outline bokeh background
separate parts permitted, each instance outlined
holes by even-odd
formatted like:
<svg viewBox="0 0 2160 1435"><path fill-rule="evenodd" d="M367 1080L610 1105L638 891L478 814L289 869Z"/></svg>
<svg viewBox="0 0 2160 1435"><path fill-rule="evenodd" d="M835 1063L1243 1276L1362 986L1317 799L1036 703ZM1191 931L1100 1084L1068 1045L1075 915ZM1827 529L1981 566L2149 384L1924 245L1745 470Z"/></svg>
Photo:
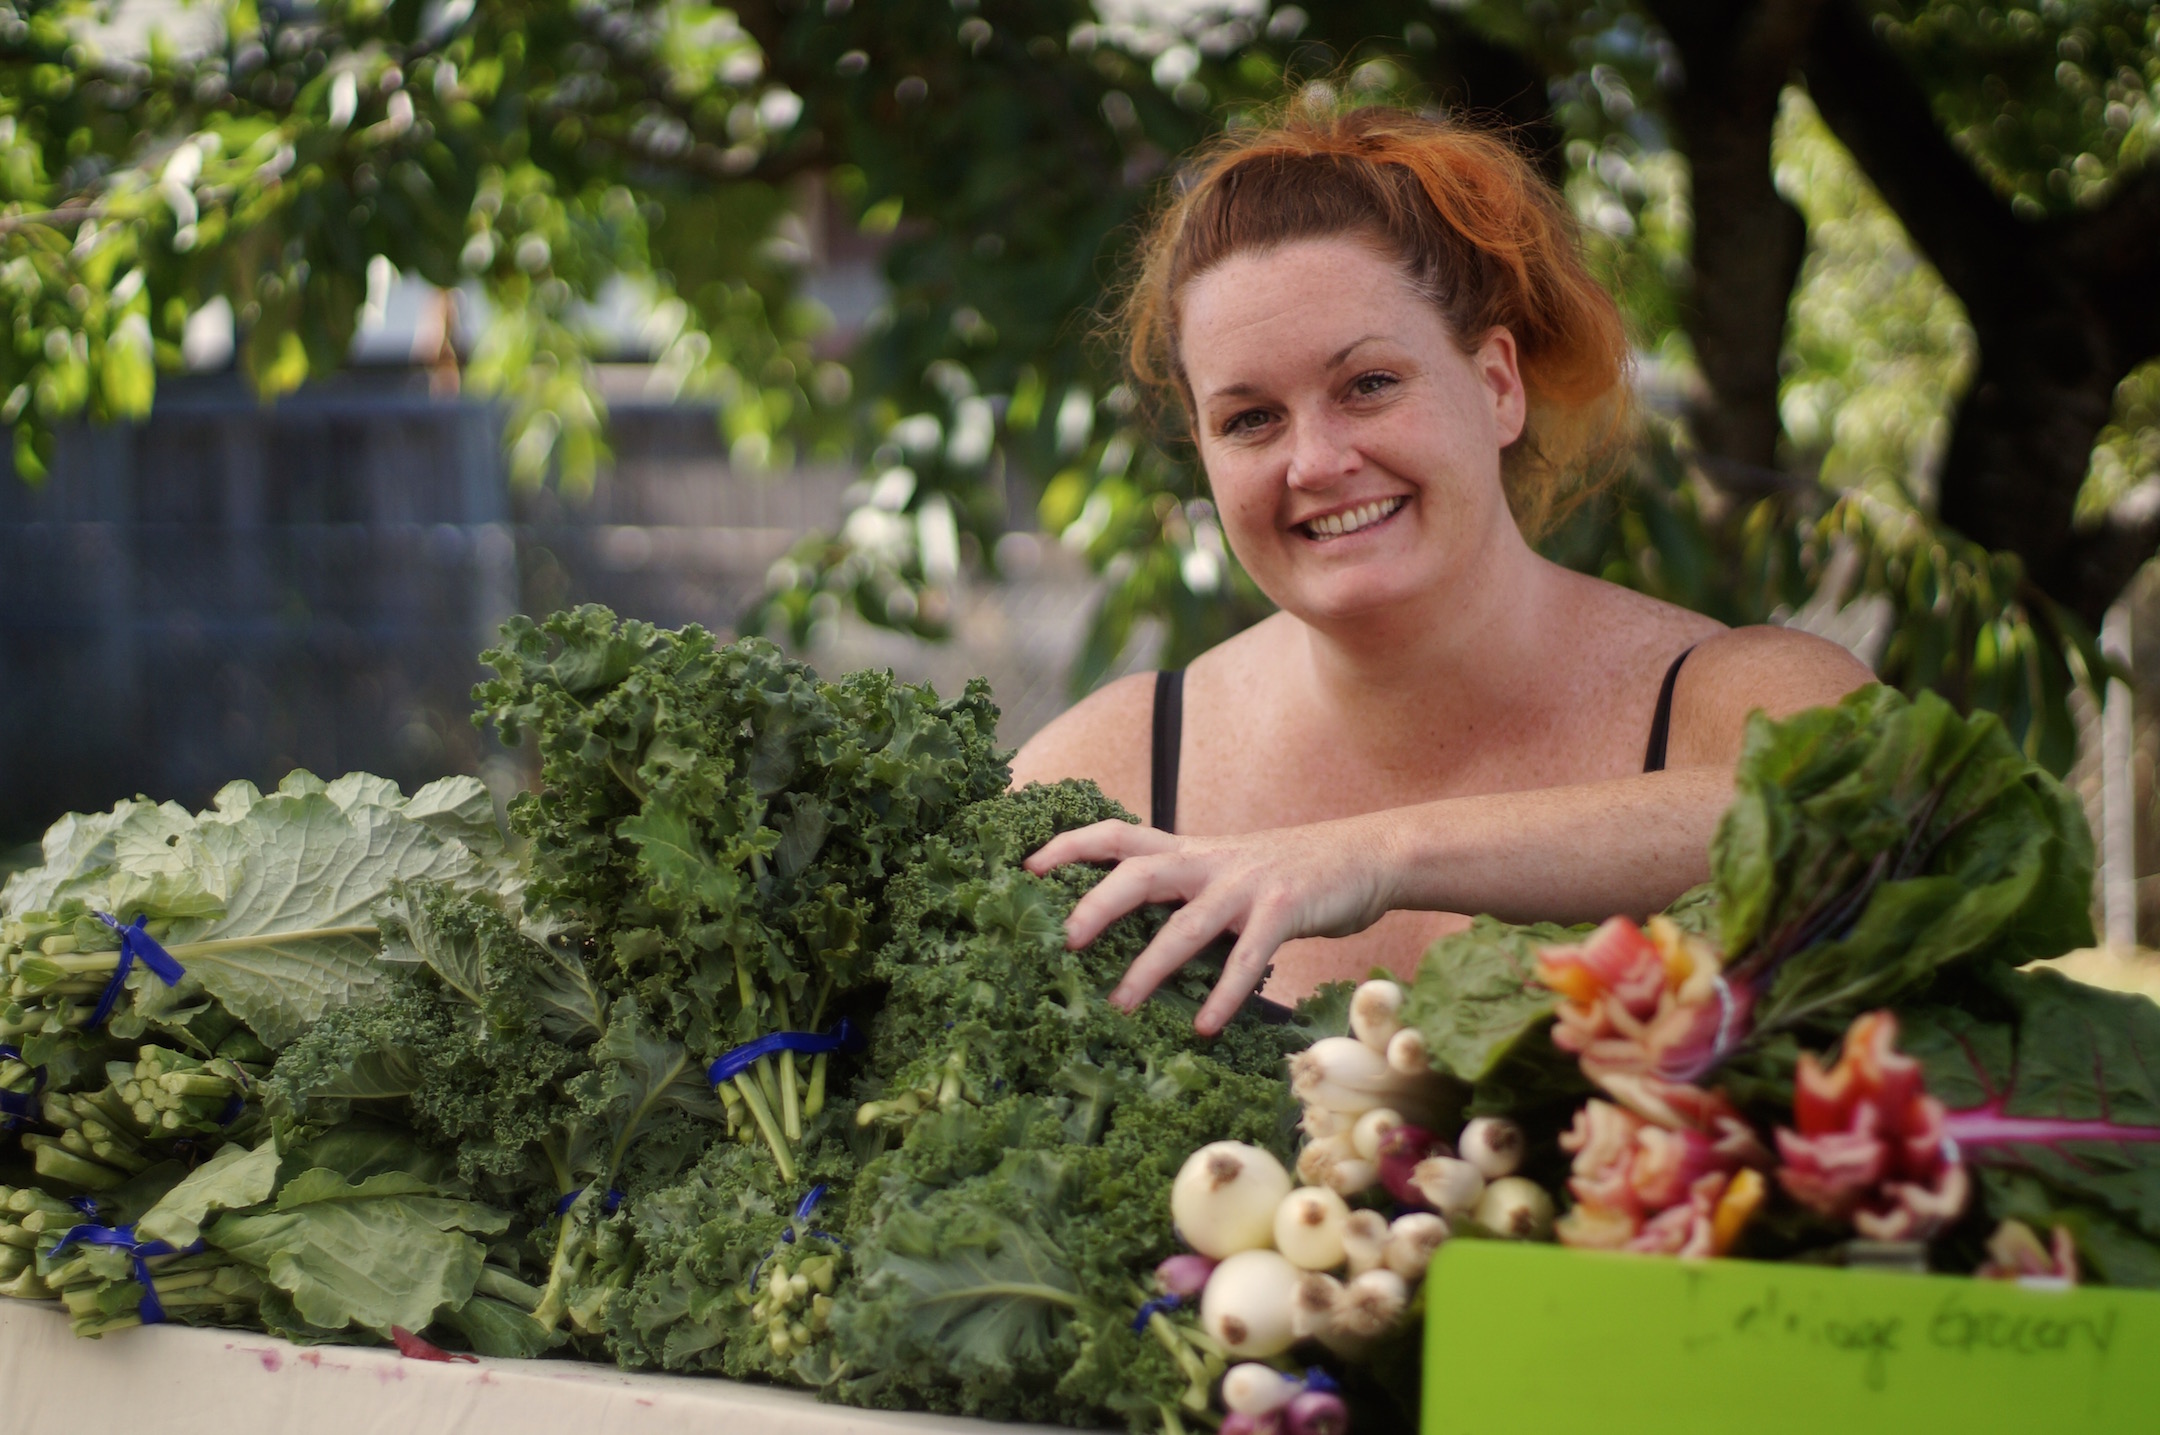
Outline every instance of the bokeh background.
<svg viewBox="0 0 2160 1435"><path fill-rule="evenodd" d="M1425 107L1505 130L1563 190L1633 326L1644 433L1623 481L1546 541L1555 558L1736 622L1789 622L1844 641L1886 680L1989 711L2085 793L2108 856L2102 915L2115 942L2160 938L2160 830L2153 813L2160 655L2160 217L2160 12L2144 0L1342 0L793 0L720 7L680 0L0 0L0 417L13 429L12 474L0 476L0 851L31 841L56 815L141 792L199 805L224 780L365 767L413 783L456 769L514 790L525 769L467 718L477 655L505 615L592 600L659 622L771 633L829 671L875 663L947 688L988 673L1014 743L1107 676L1186 658L1266 611L1228 553L1187 453L1139 422L1100 328L1140 219L1196 143L1298 93Z"/></svg>

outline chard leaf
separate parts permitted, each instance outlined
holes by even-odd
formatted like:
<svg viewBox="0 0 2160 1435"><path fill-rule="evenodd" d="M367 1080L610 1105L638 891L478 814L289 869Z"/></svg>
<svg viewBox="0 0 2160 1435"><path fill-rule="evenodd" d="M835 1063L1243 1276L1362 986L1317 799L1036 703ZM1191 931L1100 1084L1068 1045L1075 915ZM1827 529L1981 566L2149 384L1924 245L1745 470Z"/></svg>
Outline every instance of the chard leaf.
<svg viewBox="0 0 2160 1435"><path fill-rule="evenodd" d="M1830 706L1774 722L1759 714L1750 719L1733 802L1720 824L1711 852L1719 931L1731 972L1756 986L1755 1029L1765 1034L1810 1023L1837 1023L1920 990L1953 965L1989 961L2019 963L2090 942L2091 839L2075 797L2024 755L1989 713L1961 716L1931 692L1912 700L1874 685Z"/></svg>
<svg viewBox="0 0 2160 1435"><path fill-rule="evenodd" d="M1465 931L1440 939L1427 951L1407 992L1402 1017L1424 1037L1434 1069L1470 1083L1485 1079L1530 1034L1548 1024L1558 998L1535 979L1536 953L1543 946L1577 940L1590 929L1546 923L1516 927L1482 915Z"/></svg>
<svg viewBox="0 0 2160 1435"><path fill-rule="evenodd" d="M1991 1217L2071 1225L2087 1263L2104 1281L2160 1285L2160 1007L2145 997L2086 987L2050 971L2021 972L1994 967L1978 969L1957 1002L1901 1011L1900 1047L1923 1062L1929 1091L1949 1107L1945 1129L1975 1173Z"/></svg>
<svg viewBox="0 0 2160 1435"><path fill-rule="evenodd" d="M142 1237L165 1241L177 1248L191 1244L201 1235L201 1226L211 1212L240 1210L268 1200L276 1188L280 1159L273 1142L266 1141L252 1151L238 1144L226 1145L177 1184L134 1224Z"/></svg>

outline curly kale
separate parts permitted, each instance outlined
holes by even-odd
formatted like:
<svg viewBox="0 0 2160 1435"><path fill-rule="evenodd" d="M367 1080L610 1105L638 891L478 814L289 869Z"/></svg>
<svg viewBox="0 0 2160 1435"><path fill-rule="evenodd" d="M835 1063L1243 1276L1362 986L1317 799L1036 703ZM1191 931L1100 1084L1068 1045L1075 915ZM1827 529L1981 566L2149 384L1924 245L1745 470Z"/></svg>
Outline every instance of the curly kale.
<svg viewBox="0 0 2160 1435"><path fill-rule="evenodd" d="M284 1050L266 1083L265 1102L287 1143L347 1122L356 1104L378 1114L393 1109L423 1140L455 1153L461 1179L507 1187L538 1186L546 1177L540 1143L576 1118L580 1105L571 1088L591 1068L590 1047L599 1034L597 993L583 1016L561 994L578 987L579 964L532 940L487 896L431 885L397 887L379 912L391 973L378 1000L333 1011Z"/></svg>
<svg viewBox="0 0 2160 1435"><path fill-rule="evenodd" d="M892 1143L865 1164L847 1210L856 1279L840 1293L831 1319L843 1372L832 1393L856 1403L950 1410L999 1418L1153 1425L1196 1384L1196 1348L1166 1320L1133 1330L1145 1272L1175 1249L1168 1214L1168 1189L1185 1156L1208 1141L1239 1138L1289 1153L1294 1112L1282 1075L1284 1059L1308 1039L1300 1029L1244 1017L1211 1042L1195 1035L1191 1022L1220 967L1191 964L1130 1017L1103 998L1168 915L1159 907L1125 917L1082 953L1064 949L1063 919L1102 872L1078 867L1034 877L1018 863L1058 831L1126 814L1089 784L1063 783L994 798L962 812L893 886L894 940L879 954L877 972L892 985L875 1021L859 1119Z"/></svg>
<svg viewBox="0 0 2160 1435"><path fill-rule="evenodd" d="M670 633L589 605L536 624L515 618L485 659L500 675L475 691L486 716L512 744L533 732L540 748L544 789L512 804L512 825L531 840L532 903L582 921L600 942L607 986L635 996L663 1032L707 1059L770 1032L813 1028L869 974L869 954L886 938L885 883L959 807L1002 790L1009 773L994 746L995 708L981 682L952 704L880 672L860 672L828 684L760 639L721 645L695 626ZM732 1095L749 1111L783 1175L792 1179L806 1121L822 1103L827 1059L815 1057L805 1090L794 1053L780 1053L736 1078Z"/></svg>

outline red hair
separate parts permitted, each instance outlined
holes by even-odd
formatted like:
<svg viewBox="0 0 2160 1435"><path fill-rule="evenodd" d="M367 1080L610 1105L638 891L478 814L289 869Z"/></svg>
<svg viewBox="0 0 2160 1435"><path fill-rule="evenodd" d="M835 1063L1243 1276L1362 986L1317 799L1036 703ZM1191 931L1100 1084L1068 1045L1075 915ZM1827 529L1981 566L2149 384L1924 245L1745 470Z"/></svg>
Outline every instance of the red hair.
<svg viewBox="0 0 2160 1435"><path fill-rule="evenodd" d="M1330 114L1301 103L1276 123L1225 133L1190 161L1178 192L1156 218L1141 245L1138 277L1122 304L1126 358L1137 388L1158 402L1173 396L1188 419L1194 406L1178 345L1179 306L1187 285L1232 256L1300 241L1352 235L1375 243L1443 314L1458 344L1471 353L1496 326L1513 335L1530 408L1524 435L1502 457L1508 499L1519 524L1534 538L1596 488L1621 437L1628 408L1628 352L1624 325L1614 301L1581 262L1574 220L1555 191L1511 144L1489 132L1376 106Z"/></svg>

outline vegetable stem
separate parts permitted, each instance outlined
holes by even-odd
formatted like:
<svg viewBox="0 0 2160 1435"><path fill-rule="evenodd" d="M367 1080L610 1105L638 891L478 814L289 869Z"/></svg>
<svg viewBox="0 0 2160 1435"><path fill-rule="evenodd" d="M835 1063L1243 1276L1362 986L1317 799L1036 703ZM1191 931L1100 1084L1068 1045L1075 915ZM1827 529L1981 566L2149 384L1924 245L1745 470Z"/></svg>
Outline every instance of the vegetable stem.
<svg viewBox="0 0 2160 1435"><path fill-rule="evenodd" d="M813 1118L821 1112L825 1099L828 1053L819 1053L813 1058L808 1089L804 1102L804 1115L806 1119Z"/></svg>
<svg viewBox="0 0 2160 1435"><path fill-rule="evenodd" d="M796 1178L795 1166L788 1148L777 1127L765 1096L748 1072L737 1074L734 1079L776 1160L777 1165L784 1180L792 1183Z"/></svg>

